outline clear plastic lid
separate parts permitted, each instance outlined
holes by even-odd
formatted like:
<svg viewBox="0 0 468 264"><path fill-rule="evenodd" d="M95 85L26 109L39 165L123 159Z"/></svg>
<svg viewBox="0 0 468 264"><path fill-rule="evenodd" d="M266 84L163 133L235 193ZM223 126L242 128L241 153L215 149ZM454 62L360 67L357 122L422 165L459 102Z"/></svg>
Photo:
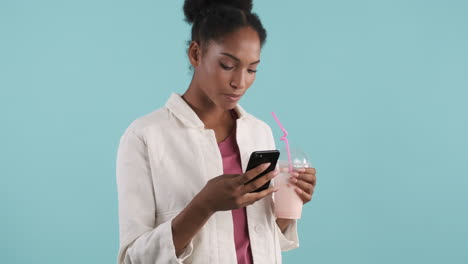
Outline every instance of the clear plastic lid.
<svg viewBox="0 0 468 264"><path fill-rule="evenodd" d="M312 165L308 156L302 149L295 147L291 147L290 152L291 150L291 161L294 168L304 168L311 167ZM286 149L287 148L284 147L280 148L280 155L279 162L280 166L287 166L288 162L288 158Z"/></svg>

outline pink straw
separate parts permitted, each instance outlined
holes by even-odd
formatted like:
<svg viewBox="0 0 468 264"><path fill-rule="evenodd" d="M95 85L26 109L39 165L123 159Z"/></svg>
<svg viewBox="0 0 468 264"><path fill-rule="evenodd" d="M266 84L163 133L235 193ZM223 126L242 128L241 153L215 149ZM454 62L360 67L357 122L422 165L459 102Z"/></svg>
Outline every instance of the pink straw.
<svg viewBox="0 0 468 264"><path fill-rule="evenodd" d="M272 112L272 114L277 123L284 134L284 135L279 139L284 141L286 145L286 149L288 158L288 169L290 173L293 172L292 157L291 159L290 146L287 137L288 133L283 126L274 112Z"/></svg>

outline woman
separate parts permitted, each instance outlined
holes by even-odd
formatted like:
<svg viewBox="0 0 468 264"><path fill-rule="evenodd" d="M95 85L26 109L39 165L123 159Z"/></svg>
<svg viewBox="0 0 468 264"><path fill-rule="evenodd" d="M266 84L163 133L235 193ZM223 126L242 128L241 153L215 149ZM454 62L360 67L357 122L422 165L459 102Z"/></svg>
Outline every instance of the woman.
<svg viewBox="0 0 468 264"><path fill-rule="evenodd" d="M260 61L260 51L266 37L266 33L258 17L251 12L252 1L194 1L186 0L184 4L186 19L192 25L192 38L188 51L188 56L194 71L192 80L184 95L172 94L164 107L134 121L125 132L120 141L117 160L117 179L119 203L120 246L118 263L281 263L281 252L298 247L297 223L293 220L275 218L272 210L273 206L271 194L276 190L273 186L259 193L251 192L276 176L276 170L248 184L244 184L266 169L265 164L244 173L251 151L275 149L274 140L269 126L248 113L237 103L254 81L257 67ZM294 173L291 182L297 185L298 193L305 203L310 201L315 184L315 169L309 169Z"/></svg>

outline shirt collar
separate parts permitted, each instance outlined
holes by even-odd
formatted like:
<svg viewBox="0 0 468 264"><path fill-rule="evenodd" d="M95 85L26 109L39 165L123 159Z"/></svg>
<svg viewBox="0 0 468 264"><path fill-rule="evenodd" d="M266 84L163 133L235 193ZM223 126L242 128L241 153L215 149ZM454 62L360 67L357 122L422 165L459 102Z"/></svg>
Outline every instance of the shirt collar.
<svg viewBox="0 0 468 264"><path fill-rule="evenodd" d="M172 93L166 103L166 107L183 123L187 126L200 128L204 128L204 124L193 110L185 101L181 96L181 95L176 93ZM242 120L251 117L238 103L234 109L237 113L238 119Z"/></svg>

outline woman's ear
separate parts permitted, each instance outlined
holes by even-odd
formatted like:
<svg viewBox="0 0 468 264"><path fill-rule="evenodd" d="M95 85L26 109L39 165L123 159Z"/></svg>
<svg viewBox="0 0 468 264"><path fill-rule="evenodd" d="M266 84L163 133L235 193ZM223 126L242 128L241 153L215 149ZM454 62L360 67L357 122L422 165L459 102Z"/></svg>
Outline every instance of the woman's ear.
<svg viewBox="0 0 468 264"><path fill-rule="evenodd" d="M201 54L201 48L198 42L194 41L193 40L190 44L188 51L188 56L191 64L194 68L198 66L200 64Z"/></svg>

